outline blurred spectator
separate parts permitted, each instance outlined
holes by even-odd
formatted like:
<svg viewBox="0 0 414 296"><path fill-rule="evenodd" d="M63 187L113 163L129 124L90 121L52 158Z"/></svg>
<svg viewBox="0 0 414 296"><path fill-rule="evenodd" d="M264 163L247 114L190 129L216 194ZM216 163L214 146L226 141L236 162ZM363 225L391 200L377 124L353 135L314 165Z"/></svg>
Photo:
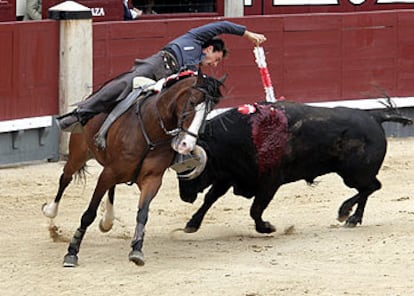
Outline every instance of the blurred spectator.
<svg viewBox="0 0 414 296"><path fill-rule="evenodd" d="M26 0L26 5L25 14L23 20L40 20L42 17L42 0Z"/></svg>
<svg viewBox="0 0 414 296"><path fill-rule="evenodd" d="M154 5L154 0L132 0L133 7L143 12L141 13L144 14L157 14L157 12L153 10L155 3Z"/></svg>
<svg viewBox="0 0 414 296"><path fill-rule="evenodd" d="M142 1L136 1L136 0L132 2L132 8L129 7L128 0L123 0L124 12L124 20L133 20L139 18L139 16L146 14L156 14L156 12L152 9L154 4L154 0Z"/></svg>

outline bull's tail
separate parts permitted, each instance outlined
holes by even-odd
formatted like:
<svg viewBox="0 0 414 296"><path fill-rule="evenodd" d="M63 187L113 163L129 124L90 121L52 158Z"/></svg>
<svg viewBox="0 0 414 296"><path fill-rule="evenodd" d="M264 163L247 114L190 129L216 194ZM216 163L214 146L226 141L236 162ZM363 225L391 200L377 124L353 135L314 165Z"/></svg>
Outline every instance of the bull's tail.
<svg viewBox="0 0 414 296"><path fill-rule="evenodd" d="M387 101L385 102L380 101L380 103L384 105L387 108L384 110L376 110L370 111L371 116L380 124L384 122L395 122L400 123L405 126L408 125L412 125L413 123L413 119L405 116L401 114L393 102L390 97L387 96Z"/></svg>

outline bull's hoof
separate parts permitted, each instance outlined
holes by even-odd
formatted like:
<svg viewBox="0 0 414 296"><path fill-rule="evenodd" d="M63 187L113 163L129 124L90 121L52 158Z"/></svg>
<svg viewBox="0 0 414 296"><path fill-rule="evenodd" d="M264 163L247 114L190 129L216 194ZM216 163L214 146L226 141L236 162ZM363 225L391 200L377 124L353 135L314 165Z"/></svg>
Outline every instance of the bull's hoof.
<svg viewBox="0 0 414 296"><path fill-rule="evenodd" d="M260 233L271 233L276 231L276 228L270 223L266 221L260 225L256 225L256 231Z"/></svg>
<svg viewBox="0 0 414 296"><path fill-rule="evenodd" d="M143 266L145 264L144 257L143 253L140 251L136 250L132 250L129 254L129 260L135 263L135 264L139 266Z"/></svg>
<svg viewBox="0 0 414 296"><path fill-rule="evenodd" d="M349 228L353 228L357 226L357 224L346 222L344 225L344 227Z"/></svg>
<svg viewBox="0 0 414 296"><path fill-rule="evenodd" d="M361 224L362 220L360 218L353 216L349 217L346 221L346 222L344 226L348 228L352 228L356 227L358 223Z"/></svg>
<svg viewBox="0 0 414 296"><path fill-rule="evenodd" d="M102 218L99 223L99 227L100 231L104 233L109 232L112 228L113 227L113 223L112 223L108 226L109 225L104 225Z"/></svg>
<svg viewBox="0 0 414 296"><path fill-rule="evenodd" d="M184 232L187 233L193 233L197 232L199 228L195 227L187 226L184 228Z"/></svg>
<svg viewBox="0 0 414 296"><path fill-rule="evenodd" d="M74 267L78 266L78 259L77 255L66 254L64 258L63 267Z"/></svg>
<svg viewBox="0 0 414 296"><path fill-rule="evenodd" d="M339 208L338 212L338 216L337 220L340 222L344 222L350 216L352 209L352 207L350 207L345 203Z"/></svg>
<svg viewBox="0 0 414 296"><path fill-rule="evenodd" d="M337 219L339 222L343 222L347 220L346 219L350 216L348 215L344 215L342 216L338 216Z"/></svg>

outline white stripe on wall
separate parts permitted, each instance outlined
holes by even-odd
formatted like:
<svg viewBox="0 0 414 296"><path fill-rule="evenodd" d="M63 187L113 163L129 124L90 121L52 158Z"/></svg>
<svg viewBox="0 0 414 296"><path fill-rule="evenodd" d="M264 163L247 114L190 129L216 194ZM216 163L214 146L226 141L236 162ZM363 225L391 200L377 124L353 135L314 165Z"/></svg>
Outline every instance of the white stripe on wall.
<svg viewBox="0 0 414 296"><path fill-rule="evenodd" d="M0 121L0 133L10 132L15 131L22 130L39 128L52 126L52 116L41 116L39 117L34 117L19 119Z"/></svg>

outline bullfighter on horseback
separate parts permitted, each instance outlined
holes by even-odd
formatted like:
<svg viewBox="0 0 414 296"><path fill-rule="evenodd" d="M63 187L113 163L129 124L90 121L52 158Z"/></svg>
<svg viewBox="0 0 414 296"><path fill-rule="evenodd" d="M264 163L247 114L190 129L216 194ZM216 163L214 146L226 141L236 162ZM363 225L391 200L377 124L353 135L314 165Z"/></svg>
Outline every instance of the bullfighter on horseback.
<svg viewBox="0 0 414 296"><path fill-rule="evenodd" d="M201 26L191 30L167 44L164 48L155 54L143 60L136 60L134 65L131 70L116 77L105 84L85 100L77 104L77 108L71 112L60 116L57 120L59 128L63 131L71 132L79 129L80 125L85 125L89 119L98 113L110 111L116 104L126 98L133 88L132 82L135 77L145 77L157 81L178 72L182 69L187 68L191 70L195 70L198 64L216 67L228 53L223 40L215 36L222 34L231 34L245 37L256 45L263 43L267 39L264 35L248 31L245 26L240 25L227 21L220 21Z"/></svg>

